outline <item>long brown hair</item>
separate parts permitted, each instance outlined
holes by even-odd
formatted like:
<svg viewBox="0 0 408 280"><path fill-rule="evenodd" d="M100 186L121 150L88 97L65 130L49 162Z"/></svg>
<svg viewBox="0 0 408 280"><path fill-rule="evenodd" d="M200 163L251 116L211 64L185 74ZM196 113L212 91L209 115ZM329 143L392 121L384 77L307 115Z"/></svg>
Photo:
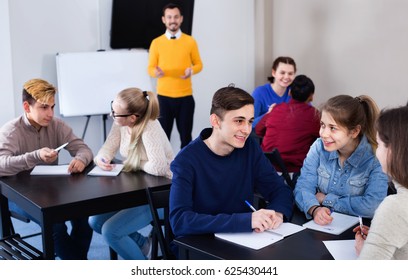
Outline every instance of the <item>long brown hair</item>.
<svg viewBox="0 0 408 280"><path fill-rule="evenodd" d="M397 182L408 189L408 174L407 170L408 162L408 149L407 145L408 141L408 106L391 109L382 110L376 123L376 127L378 132L378 136L388 149L387 164L387 173Z"/></svg>

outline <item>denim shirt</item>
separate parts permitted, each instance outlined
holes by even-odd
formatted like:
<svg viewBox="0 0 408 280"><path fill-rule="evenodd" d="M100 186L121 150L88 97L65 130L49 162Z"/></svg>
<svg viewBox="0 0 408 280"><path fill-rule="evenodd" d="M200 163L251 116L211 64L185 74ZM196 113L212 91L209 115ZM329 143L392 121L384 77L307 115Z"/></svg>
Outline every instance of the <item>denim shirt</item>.
<svg viewBox="0 0 408 280"><path fill-rule="evenodd" d="M304 162L303 166L294 191L295 201L300 210L304 212L307 218L312 218L307 212L313 205L320 205L315 196L317 191L327 194L322 204L325 207L331 208L335 211L351 215L372 218L377 207L385 197L387 193L387 183L388 179L386 174L382 172L381 166L365 136L363 136L357 148L345 162L341 168L338 151L329 152L325 150L321 138L317 139L311 147Z"/></svg>

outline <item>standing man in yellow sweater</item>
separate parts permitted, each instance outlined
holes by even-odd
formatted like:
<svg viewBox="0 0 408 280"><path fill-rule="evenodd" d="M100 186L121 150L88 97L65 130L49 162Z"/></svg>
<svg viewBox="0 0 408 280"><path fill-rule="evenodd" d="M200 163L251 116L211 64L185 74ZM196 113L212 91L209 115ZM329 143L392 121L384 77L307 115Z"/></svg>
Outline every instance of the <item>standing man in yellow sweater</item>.
<svg viewBox="0 0 408 280"><path fill-rule="evenodd" d="M149 55L148 72L151 77L158 78L157 85L157 90L160 107L160 116L159 120L170 141L174 119L176 119L176 123L180 136L181 144L181 148L187 145L192 139L193 120L195 104L192 94L192 89L191 76L200 72L203 66L195 39L181 31L180 26L183 21L181 8L177 4L169 3L163 9L163 13L162 20L166 27L166 32L152 41L149 51Z"/></svg>

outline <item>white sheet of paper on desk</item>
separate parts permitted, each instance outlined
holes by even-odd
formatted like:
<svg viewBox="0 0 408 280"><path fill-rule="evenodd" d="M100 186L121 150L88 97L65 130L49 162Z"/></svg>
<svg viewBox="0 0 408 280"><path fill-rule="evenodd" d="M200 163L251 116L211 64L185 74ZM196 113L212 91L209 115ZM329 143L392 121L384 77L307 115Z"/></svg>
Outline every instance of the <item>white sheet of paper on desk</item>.
<svg viewBox="0 0 408 280"><path fill-rule="evenodd" d="M260 233L255 232L243 233L216 233L215 236L217 237L234 243L257 250L272 244L282 239L287 236L294 234L305 229L304 227L291 223L283 223L276 229L272 230L268 230L264 232Z"/></svg>
<svg viewBox="0 0 408 280"><path fill-rule="evenodd" d="M323 241L324 244L328 250L335 260L356 260L357 256L354 245L355 245L355 241L354 239L352 240L337 240Z"/></svg>
<svg viewBox="0 0 408 280"><path fill-rule="evenodd" d="M322 226L317 224L312 220L302 225L305 227L311 229L328 233L336 235L343 233L343 232L359 222L359 218L357 217L335 212L334 212L330 215L332 215L333 219L332 223L327 225Z"/></svg>
<svg viewBox="0 0 408 280"><path fill-rule="evenodd" d="M124 166L123 164L115 164L115 167L110 171L102 170L100 167L96 166L88 173L88 175L93 176L116 176L120 173Z"/></svg>
<svg viewBox="0 0 408 280"><path fill-rule="evenodd" d="M284 237L288 236L303 230L306 229L303 227L292 223L287 222L283 223L276 229L270 230L267 230L281 235Z"/></svg>
<svg viewBox="0 0 408 280"><path fill-rule="evenodd" d="M33 175L70 175L70 173L68 171L68 164L64 165L39 165L34 167L30 174Z"/></svg>
<svg viewBox="0 0 408 280"><path fill-rule="evenodd" d="M215 237L247 247L257 250L267 246L276 242L283 239L283 236L270 232L265 231L261 233L254 232L236 233L215 233Z"/></svg>

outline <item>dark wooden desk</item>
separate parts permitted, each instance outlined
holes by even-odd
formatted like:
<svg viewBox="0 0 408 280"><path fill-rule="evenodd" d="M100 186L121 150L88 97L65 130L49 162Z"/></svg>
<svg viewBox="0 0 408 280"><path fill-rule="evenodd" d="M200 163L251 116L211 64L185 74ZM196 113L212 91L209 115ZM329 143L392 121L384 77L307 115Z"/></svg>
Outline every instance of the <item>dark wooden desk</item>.
<svg viewBox="0 0 408 280"><path fill-rule="evenodd" d="M129 173L122 172L117 177L101 177L87 176L86 174L92 167L88 167L83 173L66 176L31 176L29 171L22 172L14 176L0 177L0 235L7 236L10 232L8 213L8 200L12 200L20 207L35 218L39 222L42 229L42 238L44 255L45 259L54 259L54 249L52 237L52 223L61 222L73 219L136 206L146 204L147 200L145 188L171 185L171 180L164 177L153 176L143 172Z"/></svg>
<svg viewBox="0 0 408 280"><path fill-rule="evenodd" d="M302 231L287 237L273 244L258 250L256 250L235 244L230 242L215 238L213 234L189 236L177 238L174 242L179 246L179 259L215 259L238 260L324 260L333 258L325 246L322 241L329 240L337 240L354 239L354 234L351 228L340 235L333 235L308 229ZM292 222L300 225L307 221L303 214L296 210Z"/></svg>

